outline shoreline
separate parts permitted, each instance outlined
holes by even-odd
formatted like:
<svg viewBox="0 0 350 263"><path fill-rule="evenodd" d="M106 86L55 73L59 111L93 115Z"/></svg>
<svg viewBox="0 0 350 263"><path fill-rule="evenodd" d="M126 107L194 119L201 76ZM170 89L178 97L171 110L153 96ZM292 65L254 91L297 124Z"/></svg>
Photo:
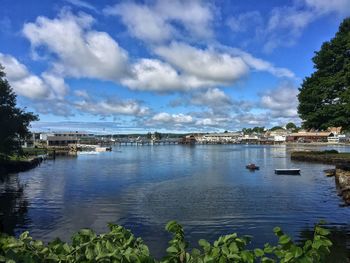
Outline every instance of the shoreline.
<svg viewBox="0 0 350 263"><path fill-rule="evenodd" d="M17 173L27 171L36 167L40 165L41 163L45 158L44 156L38 156L30 158L26 160L0 160L0 176L9 174L13 173Z"/></svg>

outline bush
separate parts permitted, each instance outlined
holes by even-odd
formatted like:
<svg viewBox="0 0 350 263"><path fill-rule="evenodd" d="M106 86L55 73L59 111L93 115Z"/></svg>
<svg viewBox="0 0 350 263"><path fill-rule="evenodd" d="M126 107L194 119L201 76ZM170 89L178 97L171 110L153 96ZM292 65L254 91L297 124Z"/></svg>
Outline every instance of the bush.
<svg viewBox="0 0 350 263"><path fill-rule="evenodd" d="M333 245L327 237L329 231L317 225L314 231L314 239L306 241L301 247L297 245L278 227L274 228L274 232L278 239L278 243L275 247L267 244L262 248L247 250L251 238L247 236L239 237L235 234L222 236L212 244L203 239L199 240L200 249L193 249L188 252L188 244L185 240L183 228L174 221L170 221L165 229L173 234L173 238L169 242L169 246L166 250L167 254L164 258L158 261L150 255L148 248L140 238L135 238L131 232L120 226L112 224L109 225L110 232L104 234L96 235L91 229L83 229L73 235L71 244L65 243L58 239L46 245L41 241L32 240L27 231L20 235L18 239L4 235L0 236L0 262L147 262L175 263L188 262L194 263L211 262L266 262L321 262L330 251L329 248Z"/></svg>
<svg viewBox="0 0 350 263"><path fill-rule="evenodd" d="M337 150L333 149L331 150L324 150L323 153L328 154L338 154L339 152Z"/></svg>

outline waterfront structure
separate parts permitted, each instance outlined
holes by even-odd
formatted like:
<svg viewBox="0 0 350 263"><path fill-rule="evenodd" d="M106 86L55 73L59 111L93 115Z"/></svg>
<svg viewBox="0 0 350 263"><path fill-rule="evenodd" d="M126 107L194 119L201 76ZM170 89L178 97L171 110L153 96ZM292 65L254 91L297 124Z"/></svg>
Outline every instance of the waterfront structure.
<svg viewBox="0 0 350 263"><path fill-rule="evenodd" d="M320 131L322 132L314 131L309 132L303 130L296 133L289 134L287 137L287 142L308 142L306 143L315 142L321 142L338 143L343 136L340 134L342 129L342 127L330 127L325 131Z"/></svg>
<svg viewBox="0 0 350 263"><path fill-rule="evenodd" d="M207 144L221 144L236 143L241 135L241 133L237 132L226 132L224 133L213 133L203 134L195 136L198 143Z"/></svg>
<svg viewBox="0 0 350 263"><path fill-rule="evenodd" d="M80 142L82 141L80 140L92 140L95 138L93 134L82 132L74 131L76 132L56 132L40 133L39 139L40 138L41 143L47 146L67 146L71 144L76 144Z"/></svg>
<svg viewBox="0 0 350 263"><path fill-rule="evenodd" d="M284 129L278 129L271 131L267 131L264 136L270 141L271 141L275 144L280 144L285 142L288 135L288 131Z"/></svg>

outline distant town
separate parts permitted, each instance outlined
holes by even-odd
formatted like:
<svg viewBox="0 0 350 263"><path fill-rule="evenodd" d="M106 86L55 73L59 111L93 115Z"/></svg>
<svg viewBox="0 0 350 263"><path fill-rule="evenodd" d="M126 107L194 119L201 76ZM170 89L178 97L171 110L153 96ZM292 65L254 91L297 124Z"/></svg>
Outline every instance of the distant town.
<svg viewBox="0 0 350 263"><path fill-rule="evenodd" d="M102 135L97 135L90 133L78 131L56 132L36 132L31 134L23 143L23 147L30 148L39 148L77 150L95 148L99 146L124 145L143 145L166 144L253 144L270 145L292 143L326 143L331 144L350 143L350 134L342 131L341 127L331 127L325 131L308 131L300 129L288 129L280 127L269 129L265 129L262 127L256 127L252 129L243 129L242 131L232 132L227 131L220 133L196 133L184 134L162 133L157 132L144 134L124 134Z"/></svg>

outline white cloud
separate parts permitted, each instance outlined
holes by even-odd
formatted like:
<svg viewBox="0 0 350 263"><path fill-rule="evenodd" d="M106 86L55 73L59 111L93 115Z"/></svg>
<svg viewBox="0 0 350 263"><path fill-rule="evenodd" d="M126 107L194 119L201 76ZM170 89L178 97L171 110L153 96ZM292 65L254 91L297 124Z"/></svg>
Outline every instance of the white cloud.
<svg viewBox="0 0 350 263"><path fill-rule="evenodd" d="M167 123L184 124L193 122L193 118L189 115L181 114L183 113L177 114L170 114L165 112L161 112L153 116L151 120L155 122Z"/></svg>
<svg viewBox="0 0 350 263"><path fill-rule="evenodd" d="M105 9L105 13L109 15L116 15L121 16L123 23L127 26L130 33L134 36L145 41L149 42L160 42L164 41L168 39L172 36L174 30L170 25L166 23L163 18L156 14L155 11L144 5L140 5L133 3L129 3L125 2Z"/></svg>
<svg viewBox="0 0 350 263"><path fill-rule="evenodd" d="M80 7L88 9L93 11L97 11L95 7L89 3L81 0L64 0L67 2L78 7Z"/></svg>
<svg viewBox="0 0 350 263"><path fill-rule="evenodd" d="M194 36L198 38L206 38L212 36L211 23L213 18L210 6L205 3L200 1L162 0L158 0L153 5L135 4L137 3L127 2L118 4L104 8L104 13L108 15L113 15L120 16L123 22L127 27L130 34L146 42L159 43L177 37L181 37L180 30L176 27L179 23L187 32L189 36Z"/></svg>
<svg viewBox="0 0 350 263"><path fill-rule="evenodd" d="M137 101L131 100L116 100L108 99L110 100L95 101L87 99L80 101L76 101L74 104L77 109L94 114L104 116L122 115L139 116L143 116L149 114L149 108L140 105Z"/></svg>
<svg viewBox="0 0 350 263"><path fill-rule="evenodd" d="M51 98L52 96L55 98L63 99L66 94L67 94L69 89L64 80L62 77L52 72L44 72L41 76L42 76L42 78L45 82L51 89L52 95L51 93Z"/></svg>
<svg viewBox="0 0 350 263"><path fill-rule="evenodd" d="M271 63L262 59L254 57L254 56L246 52L236 48L229 48L228 50L233 53L231 54L239 55L246 64L253 69L259 71L263 71L268 72L277 77L295 78L295 74L290 70L286 68L277 67L275 66Z"/></svg>
<svg viewBox="0 0 350 263"><path fill-rule="evenodd" d="M90 97L86 90L75 90L74 92L75 96L87 99L91 98Z"/></svg>
<svg viewBox="0 0 350 263"><path fill-rule="evenodd" d="M39 77L30 73L25 65L21 64L17 59L12 56L0 53L0 62L5 68L4 70L6 74L8 80L14 91L19 95L32 99L40 99L45 98L50 95L50 91L48 85Z"/></svg>
<svg viewBox="0 0 350 263"><path fill-rule="evenodd" d="M217 88L213 88L203 92L198 92L193 94L190 99L190 104L195 105L205 106L210 108L214 110L214 111L221 110L226 110L231 107L233 106L233 102L231 98L221 90Z"/></svg>
<svg viewBox="0 0 350 263"><path fill-rule="evenodd" d="M184 72L191 75L195 76L200 79L221 83L231 83L248 73L248 67L240 57L234 57L228 54L216 52L216 51L209 49L202 50L202 49L195 48L186 44L173 42L170 46L163 46L155 49L155 53Z"/></svg>
<svg viewBox="0 0 350 263"><path fill-rule="evenodd" d="M219 83L199 78L195 76L184 74L178 72L170 65L166 63L156 59L140 59L139 61L131 66L131 73L130 77L122 79L121 83L131 89L140 90L153 91L161 93L167 92L180 91L187 91L216 85Z"/></svg>
<svg viewBox="0 0 350 263"><path fill-rule="evenodd" d="M293 5L278 7L272 10L265 28L259 33L266 39L266 43L264 45L264 51L269 52L281 46L291 46L295 44L303 32L304 29L311 23L323 16L328 15L337 15L344 18L350 14L350 0L302 0L300 1L294 1Z"/></svg>
<svg viewBox="0 0 350 263"><path fill-rule="evenodd" d="M288 84L283 84L283 85L273 90L267 92L262 96L261 101L261 106L266 109L270 112L272 117L279 118L277 117L290 118L298 118L297 109L298 101L297 99L298 89Z"/></svg>
<svg viewBox="0 0 350 263"><path fill-rule="evenodd" d="M45 17L38 17L35 23L26 23L23 29L23 33L29 40L34 50L38 47L45 47L53 54L58 57L58 61L54 63L55 70L66 76L96 78L115 81L127 73L127 61L128 59L127 52L119 46L117 42L104 32L92 31L91 26L94 20L91 16L84 14L75 16L69 12L62 11L57 19L49 19Z"/></svg>
<svg viewBox="0 0 350 263"><path fill-rule="evenodd" d="M304 0L306 5L307 5L312 8L316 9L317 12L321 14L334 12L339 14L343 16L349 15L350 13L350 1L348 0Z"/></svg>

